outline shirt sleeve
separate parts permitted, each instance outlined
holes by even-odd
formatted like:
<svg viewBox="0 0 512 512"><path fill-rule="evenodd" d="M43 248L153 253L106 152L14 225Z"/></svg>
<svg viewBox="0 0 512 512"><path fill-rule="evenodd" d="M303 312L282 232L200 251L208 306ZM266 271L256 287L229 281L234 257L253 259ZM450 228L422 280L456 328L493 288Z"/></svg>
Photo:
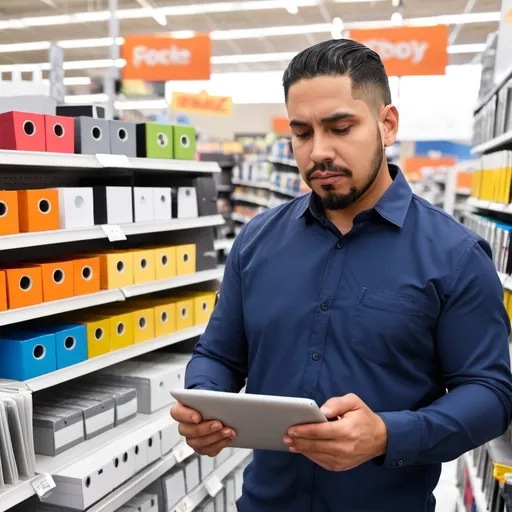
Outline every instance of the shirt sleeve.
<svg viewBox="0 0 512 512"><path fill-rule="evenodd" d="M508 339L510 332L510 322L503 303L503 289L491 258L491 251L487 242L475 242L469 246L457 268L456 275L449 286L438 322L435 340L443 380L447 393L428 407L416 411L388 412L380 414L388 429L388 447L383 463L388 466L397 467L414 464L429 464L449 461L474 448L502 435L510 423L512 414L512 385Z"/></svg>
<svg viewBox="0 0 512 512"><path fill-rule="evenodd" d="M248 356L247 340L245 335L239 259L245 227L235 240L227 261L218 300L206 329L196 346L193 356L187 368L185 379L185 385L187 389L197 388L217 391L238 392L243 388L247 376Z"/></svg>

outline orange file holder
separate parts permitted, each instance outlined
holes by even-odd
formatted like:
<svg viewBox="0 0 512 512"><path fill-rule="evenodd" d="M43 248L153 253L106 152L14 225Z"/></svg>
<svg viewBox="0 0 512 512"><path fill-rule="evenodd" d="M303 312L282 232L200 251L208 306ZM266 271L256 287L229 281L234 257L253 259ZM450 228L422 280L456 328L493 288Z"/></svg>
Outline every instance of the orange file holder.
<svg viewBox="0 0 512 512"><path fill-rule="evenodd" d="M74 275L73 263L72 261L62 262L57 262L45 263L38 265L41 270L43 290L43 302L48 302L68 298L73 296L74 292L73 273Z"/></svg>
<svg viewBox="0 0 512 512"><path fill-rule="evenodd" d="M118 288L134 284L133 254L130 252L112 252L98 255L100 259L100 285L101 289L109 289Z"/></svg>
<svg viewBox="0 0 512 512"><path fill-rule="evenodd" d="M162 247L154 250L155 256L155 276L156 280L166 279L178 276L177 275L176 248L174 247Z"/></svg>
<svg viewBox="0 0 512 512"><path fill-rule="evenodd" d="M138 284L153 281L156 279L155 266L155 254L154 250L132 250L133 262L134 284Z"/></svg>
<svg viewBox="0 0 512 512"><path fill-rule="evenodd" d="M4 311L8 309L7 294L7 290L6 275L5 271L0 271L0 311Z"/></svg>
<svg viewBox="0 0 512 512"><path fill-rule="evenodd" d="M19 233L18 195L16 191L0 191L0 235L7 235Z"/></svg>
<svg viewBox="0 0 512 512"><path fill-rule="evenodd" d="M42 190L24 190L18 191L19 225L21 232L35 232L40 231L55 230L60 228L58 194L58 190L44 189Z"/></svg>
<svg viewBox="0 0 512 512"><path fill-rule="evenodd" d="M73 261L73 271L74 293L75 296L95 293L100 291L100 257L92 257L90 258L78 259Z"/></svg>
<svg viewBox="0 0 512 512"><path fill-rule="evenodd" d="M176 246L177 276L195 273L196 271L196 246L193 244L188 244L186 245Z"/></svg>
<svg viewBox="0 0 512 512"><path fill-rule="evenodd" d="M5 271L7 286L7 300L9 309L13 309L25 307L38 304L43 301L42 280L41 267L30 267L32 268L6 269Z"/></svg>

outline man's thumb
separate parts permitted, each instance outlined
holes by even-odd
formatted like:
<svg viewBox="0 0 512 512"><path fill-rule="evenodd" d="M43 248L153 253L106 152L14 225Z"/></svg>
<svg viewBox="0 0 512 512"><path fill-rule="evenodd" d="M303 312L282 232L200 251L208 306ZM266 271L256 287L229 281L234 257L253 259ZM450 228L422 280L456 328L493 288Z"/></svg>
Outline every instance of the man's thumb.
<svg viewBox="0 0 512 512"><path fill-rule="evenodd" d="M326 417L330 419L338 416L342 416L348 412L360 408L362 401L357 395L353 394L348 394L342 397L334 397L328 400L321 408L322 411Z"/></svg>

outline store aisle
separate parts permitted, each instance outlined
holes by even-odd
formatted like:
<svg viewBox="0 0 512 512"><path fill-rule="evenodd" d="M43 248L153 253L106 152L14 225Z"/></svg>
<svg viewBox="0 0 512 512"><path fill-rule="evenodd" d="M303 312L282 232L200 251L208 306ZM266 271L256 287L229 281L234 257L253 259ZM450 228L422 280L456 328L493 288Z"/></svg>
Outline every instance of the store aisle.
<svg viewBox="0 0 512 512"><path fill-rule="evenodd" d="M453 461L443 465L443 468L439 484L434 492L437 502L436 512L455 512L456 508L456 499L458 490L456 486L456 481L457 461Z"/></svg>

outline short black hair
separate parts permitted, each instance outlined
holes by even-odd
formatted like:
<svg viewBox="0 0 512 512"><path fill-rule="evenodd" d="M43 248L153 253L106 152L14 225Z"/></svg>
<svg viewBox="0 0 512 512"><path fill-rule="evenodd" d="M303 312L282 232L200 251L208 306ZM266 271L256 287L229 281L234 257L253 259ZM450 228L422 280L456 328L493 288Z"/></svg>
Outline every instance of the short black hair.
<svg viewBox="0 0 512 512"><path fill-rule="evenodd" d="M308 79L320 76L347 76L351 78L353 91L357 94L366 95L366 100L377 100L381 104L387 105L391 104L391 95L388 77L381 59L377 53L361 43L348 39L334 39L319 43L302 51L292 59L283 75L283 84L286 102L290 87L302 79ZM376 90L380 93L377 98L374 94ZM369 99L367 93L373 93Z"/></svg>

